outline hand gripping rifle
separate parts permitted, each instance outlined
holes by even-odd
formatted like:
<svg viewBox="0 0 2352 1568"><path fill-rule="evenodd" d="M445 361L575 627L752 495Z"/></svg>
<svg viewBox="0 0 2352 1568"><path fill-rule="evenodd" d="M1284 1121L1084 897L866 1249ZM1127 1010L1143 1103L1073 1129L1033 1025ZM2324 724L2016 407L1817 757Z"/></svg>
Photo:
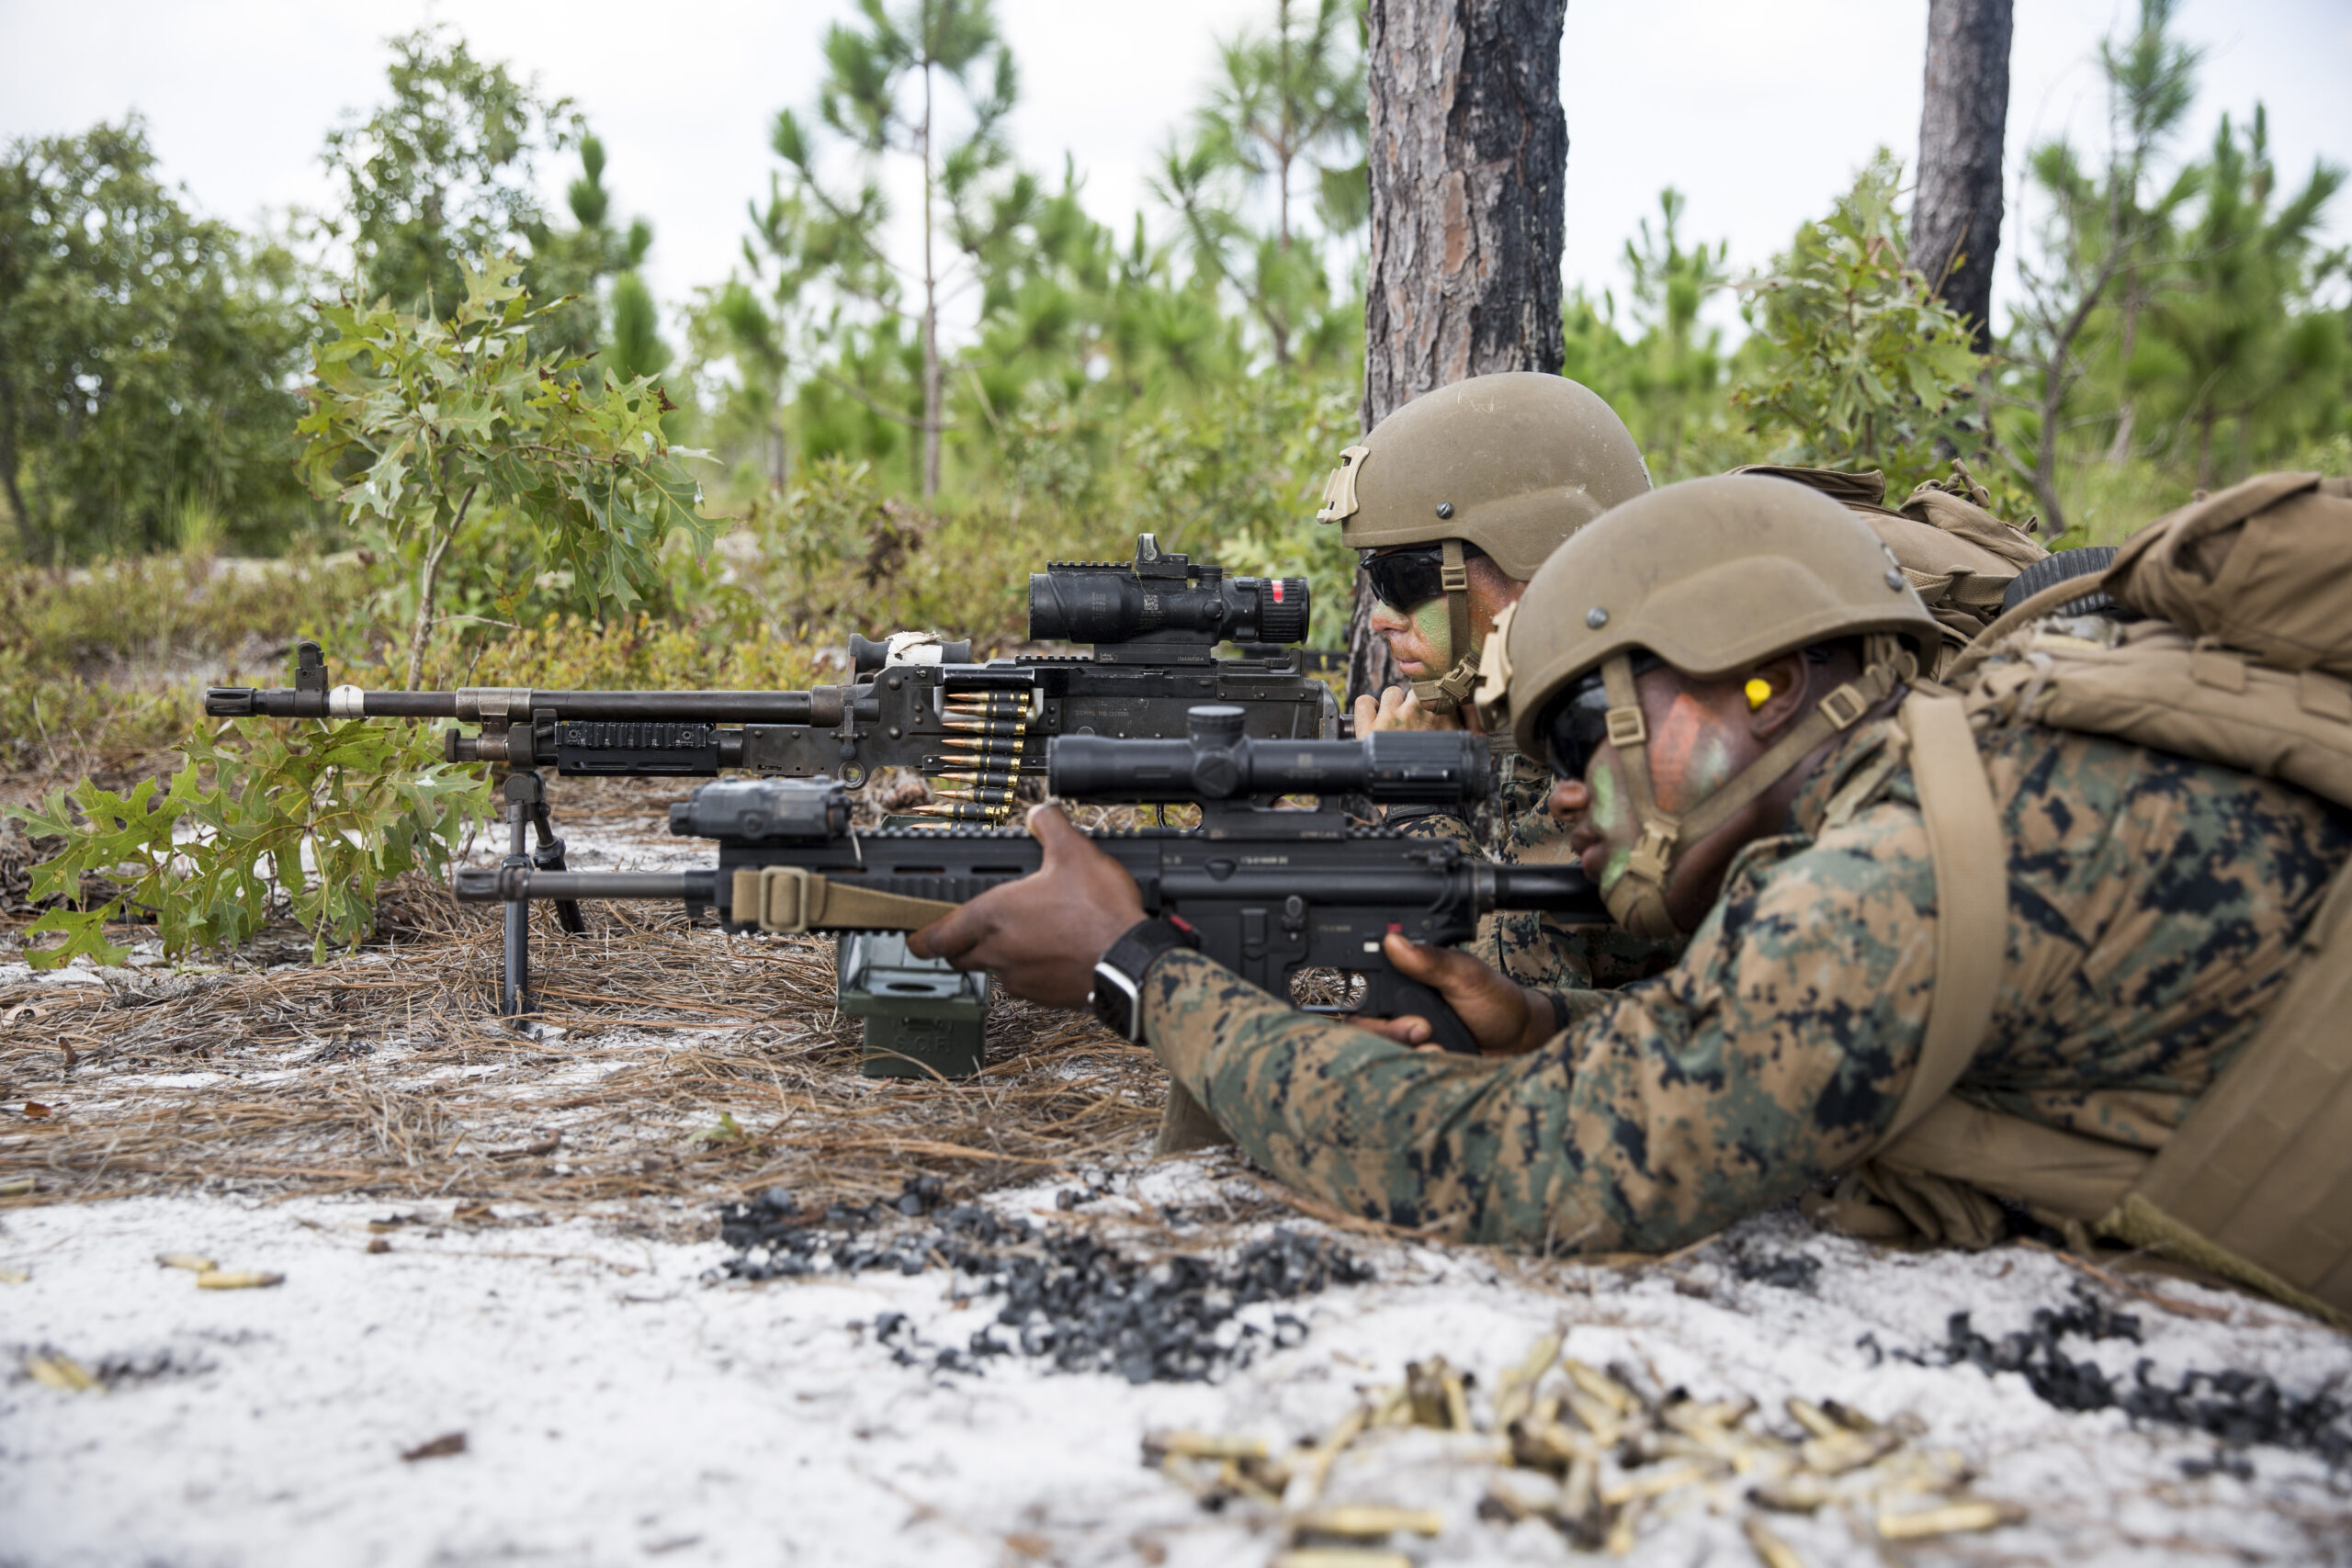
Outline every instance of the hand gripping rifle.
<svg viewBox="0 0 2352 1568"><path fill-rule="evenodd" d="M1353 741L1277 741L1246 736L1239 709L1209 705L1192 710L1190 737L1177 741L1061 736L1047 747L1048 787L1067 799L1199 802L1200 826L1095 833L1092 840L1134 876L1148 913L1178 915L1202 934L1202 951L1251 982L1286 998L1292 975L1309 966L1353 972L1365 981L1356 1011L1424 1016L1446 1049L1476 1051L1472 1036L1438 994L1395 971L1381 950L1387 932L1445 945L1469 939L1482 915L1496 909L1534 909L1600 925L1610 917L1577 865L1501 866L1473 858L1453 842L1350 825L1334 803L1344 793L1392 803L1475 801L1487 787L1487 750L1481 738L1462 732L1385 732ZM695 916L709 908L729 931L797 933L917 929L991 887L1037 870L1042 850L1024 830L975 826L851 831L847 792L836 782L766 779L708 783L670 810L673 834L718 841L715 866L671 873L549 872L526 863L458 870L453 890L465 902L626 898L675 900ZM1316 795L1323 804L1307 809L1273 804L1287 795Z"/></svg>

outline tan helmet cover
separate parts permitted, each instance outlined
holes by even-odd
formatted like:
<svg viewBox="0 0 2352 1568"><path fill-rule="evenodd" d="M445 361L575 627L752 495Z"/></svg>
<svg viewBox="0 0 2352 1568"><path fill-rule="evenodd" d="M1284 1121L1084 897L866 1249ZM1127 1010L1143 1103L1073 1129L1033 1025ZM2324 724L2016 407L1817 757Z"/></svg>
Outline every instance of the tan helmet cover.
<svg viewBox="0 0 2352 1568"><path fill-rule="evenodd" d="M1681 671L1705 678L1732 673L1773 655L1831 638L1889 632L1908 643L1923 666L1939 638L1939 626L1870 526L1826 496L1786 479L1731 475L1679 482L1619 506L1559 547L1532 579L1513 613L1504 650L1510 728L1522 752L1544 754L1538 725L1556 693L1616 653L1647 649Z"/></svg>
<svg viewBox="0 0 2352 1568"><path fill-rule="evenodd" d="M1349 548L1383 548L1456 538L1475 545L1514 580L1528 581L1559 544L1603 512L1649 491L1650 479L1637 444L1605 400L1577 382L1538 372L1510 372L1476 377L1423 393L1389 415L1346 452L1327 483L1317 522L1339 523Z"/></svg>

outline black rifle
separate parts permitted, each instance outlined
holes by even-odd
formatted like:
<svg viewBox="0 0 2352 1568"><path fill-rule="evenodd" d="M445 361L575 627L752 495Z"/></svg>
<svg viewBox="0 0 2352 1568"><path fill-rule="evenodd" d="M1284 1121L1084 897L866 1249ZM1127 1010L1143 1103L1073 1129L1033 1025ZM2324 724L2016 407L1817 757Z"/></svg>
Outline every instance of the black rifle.
<svg viewBox="0 0 2352 1568"><path fill-rule="evenodd" d="M1247 738L1238 708L1194 708L1189 739L1156 742L1064 736L1048 748L1049 785L1059 795L1105 800L1200 802L1199 827L1095 833L1092 840L1134 876L1148 912L1179 915L1202 934L1203 951L1250 981L1285 998L1297 969L1327 966L1363 976L1360 1011L1424 1016L1447 1049L1476 1050L1469 1032L1437 994L1396 972L1381 951L1389 931L1444 945L1468 939L1491 909L1532 909L1600 925L1610 917L1577 865L1499 866L1468 855L1453 841L1351 825L1331 803L1342 793L1396 804L1474 801L1487 788L1488 751L1482 739L1461 732L1385 732L1355 741L1278 742ZM466 902L626 898L677 901L692 915L713 909L728 930L796 932L910 929L991 887L1037 870L1042 851L1025 831L972 827L851 831L847 793L833 781L741 780L707 784L670 810L672 833L718 841L716 866L673 873L551 872L516 862L455 873L455 896ZM1275 796L1313 794L1326 804L1312 808L1274 806Z"/></svg>
<svg viewBox="0 0 2352 1568"><path fill-rule="evenodd" d="M794 777L827 776L857 787L879 766L908 767L949 785L933 814L954 820L1002 820L1017 774L1043 772L1045 745L1053 735L1180 736L1190 707L1211 702L1241 707L1252 736L1324 739L1338 735L1338 707L1327 685L1302 671L1296 649L1310 623L1305 579L1227 578L1218 567L1164 553L1144 534L1133 563L1054 563L1030 579L1030 637L1092 643L1091 656L1027 656L973 662L969 644L904 633L876 642L851 637L852 683L797 691L550 691L527 688L469 688L442 692L381 692L331 686L316 644L301 644L292 689L209 688L205 707L210 716L450 718L481 726L480 735L446 732L447 760L573 774L710 777L732 770ZM1214 657L1222 642L1242 645L1242 658Z"/></svg>

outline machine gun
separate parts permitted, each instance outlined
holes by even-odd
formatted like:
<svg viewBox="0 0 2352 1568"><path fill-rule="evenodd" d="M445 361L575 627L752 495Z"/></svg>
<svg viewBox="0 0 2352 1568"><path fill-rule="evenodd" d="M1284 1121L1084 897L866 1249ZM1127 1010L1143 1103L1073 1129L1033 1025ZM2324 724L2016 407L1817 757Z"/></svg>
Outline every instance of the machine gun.
<svg viewBox="0 0 2352 1568"><path fill-rule="evenodd" d="M1063 736L1049 744L1046 774L1056 794L1101 801L1198 801L1200 825L1096 833L1093 840L1135 877L1148 912L1179 915L1201 933L1204 952L1280 997L1301 967L1330 967L1362 976L1361 1011L1424 1016L1447 1049L1476 1050L1469 1032L1436 993L1396 972L1382 953L1382 939L1393 930L1427 943L1460 942L1491 909L1535 909L1601 925L1610 918L1578 866L1500 866L1471 857L1452 841L1351 825L1332 799L1346 793L1390 803L1462 803L1487 788L1487 746L1465 732L1383 732L1356 741L1272 741L1246 736L1240 709L1208 705L1193 709L1186 740L1155 741ZM1041 848L1025 831L978 827L851 831L847 794L835 781L764 779L708 783L670 810L673 834L718 840L715 866L673 873L550 872L523 863L457 871L454 894L466 902L626 898L678 901L693 915L712 910L729 931L793 933L917 929L955 905L1039 868ZM1279 807L1277 796L1316 795L1316 807ZM509 993L523 981L510 966Z"/></svg>
<svg viewBox="0 0 2352 1568"><path fill-rule="evenodd" d="M1304 669L1296 645L1306 637L1311 606L1305 579L1227 577L1219 567L1165 552L1145 533L1132 563L1054 562L1029 579L1029 637L1092 644L1092 654L973 660L970 644L911 633L849 640L852 682L801 691L554 691L515 687L386 693L334 685L317 644L300 643L292 689L210 688L205 711L215 717L455 719L480 731L447 730L444 753L451 762L503 764L510 863L563 871L567 847L553 829L542 774L708 777L734 771L864 784L876 767L901 766L935 779L938 802L911 814L950 821L1001 822L1010 815L1019 777L1043 772L1046 745L1053 736L1179 737L1191 706L1213 702L1240 707L1250 735L1295 739L1331 739L1340 729L1331 691ZM886 1072L978 1063L987 980L910 957L895 934L845 942L841 957L844 1008L867 1018L867 1070ZM526 971L525 908L509 908L504 942L510 976ZM557 905L565 930L585 931L574 900ZM1219 643L1238 643L1240 657L1216 658ZM506 1012L519 1010L520 989L509 984Z"/></svg>
<svg viewBox="0 0 2352 1568"><path fill-rule="evenodd" d="M1029 637L1091 643L1092 654L972 660L970 645L905 632L876 641L850 637L853 682L802 691L549 691L526 688L464 688L445 692L378 692L331 684L317 645L301 643L293 689L209 688L205 711L211 716L447 718L480 726L480 733L445 732L447 759L566 774L708 777L731 770L794 777L829 776L855 788L877 767L900 766L943 781L942 802L927 813L957 821L1004 820L1018 775L1043 772L1045 745L1053 735L1181 736L1189 708L1208 702L1241 707L1250 735L1298 740L1336 737L1339 711L1327 685L1302 671L1296 649L1309 627L1309 590L1304 578L1227 577L1219 567L1161 552L1146 533L1132 563L1054 562L1029 581ZM1214 657L1224 641L1243 646L1239 658Z"/></svg>

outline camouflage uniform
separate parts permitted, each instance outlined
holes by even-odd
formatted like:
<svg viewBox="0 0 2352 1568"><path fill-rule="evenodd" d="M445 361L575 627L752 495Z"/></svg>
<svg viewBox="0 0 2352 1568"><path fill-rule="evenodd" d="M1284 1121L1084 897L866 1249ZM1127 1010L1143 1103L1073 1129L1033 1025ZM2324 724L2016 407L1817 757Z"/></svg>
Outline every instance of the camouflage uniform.
<svg viewBox="0 0 2352 1568"><path fill-rule="evenodd" d="M1148 975L1146 1032L1159 1057L1245 1148L1290 1184L1360 1214L1475 1239L1570 1249L1669 1249L1791 1197L1858 1159L1889 1122L1917 1055L1934 979L1934 886L1929 849L1894 724L1862 726L1806 783L1785 836L1747 845L1679 964L1603 998L1591 1014L1529 1056L1497 1060L1418 1053L1286 1007L1195 953L1169 953ZM2060 1128L2153 1147L2251 1034L2331 876L2352 851L2352 824L2312 797L2280 784L2094 737L2022 725L1979 739L2009 847L2009 937L1990 1041L1958 1087L1962 1098Z"/></svg>
<svg viewBox="0 0 2352 1568"><path fill-rule="evenodd" d="M1679 945L1635 936L1614 926L1571 927L1534 911L1499 911L1482 918L1476 936L1463 948L1521 984L1563 993L1572 1015L1580 1015L1589 999L1565 994L1613 987L1659 973L1672 964ZM1502 863L1559 864L1571 859L1567 828L1554 819L1544 807L1555 778L1543 764L1514 750L1495 753L1496 785L1490 807L1475 827L1459 816L1440 811L1390 812L1388 821L1401 832L1413 836L1448 838L1484 858Z"/></svg>

